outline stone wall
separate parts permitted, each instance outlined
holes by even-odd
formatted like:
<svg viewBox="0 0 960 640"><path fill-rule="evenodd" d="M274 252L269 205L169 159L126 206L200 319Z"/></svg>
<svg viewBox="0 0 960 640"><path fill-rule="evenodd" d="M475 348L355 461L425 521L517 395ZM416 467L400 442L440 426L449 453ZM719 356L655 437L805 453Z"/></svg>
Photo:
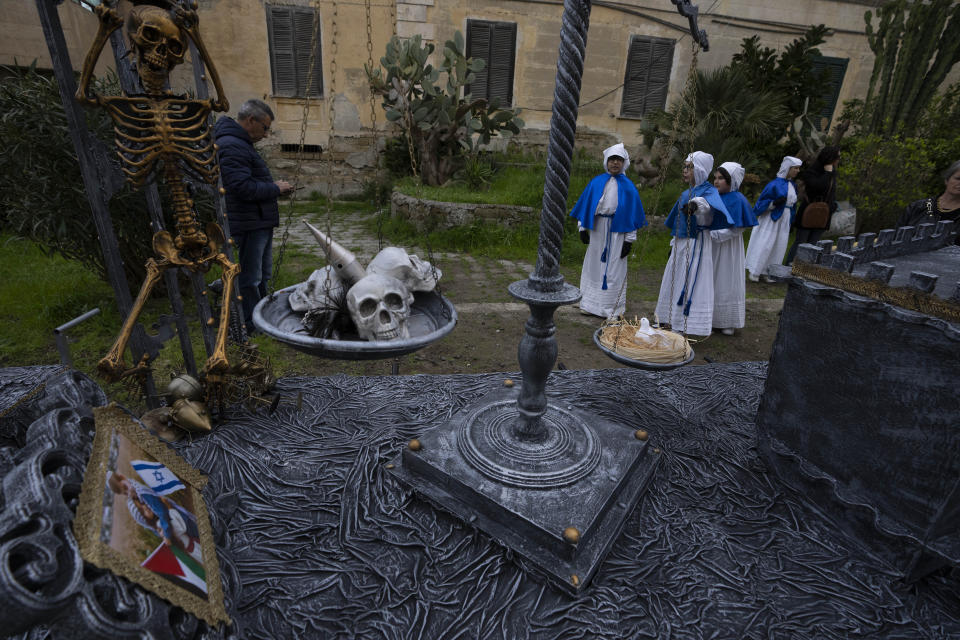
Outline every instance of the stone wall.
<svg viewBox="0 0 960 640"><path fill-rule="evenodd" d="M419 199L394 191L391 198L391 216L409 220L421 231L427 231L435 229L447 229L470 224L475 221L491 222L508 226L513 226L525 221L538 220L538 212L532 207L497 204L476 204L443 202Z"/></svg>
<svg viewBox="0 0 960 640"><path fill-rule="evenodd" d="M313 190L325 196L331 194L335 197L358 194L363 191L365 184L378 178L378 156L386 139L368 129L359 134L347 136L335 136L330 139L330 147L323 146L321 153L305 153L302 161L299 185L305 189L301 198L306 197ZM261 148L275 179L293 180L297 170L298 158L296 153L282 152L280 144L276 143Z"/></svg>

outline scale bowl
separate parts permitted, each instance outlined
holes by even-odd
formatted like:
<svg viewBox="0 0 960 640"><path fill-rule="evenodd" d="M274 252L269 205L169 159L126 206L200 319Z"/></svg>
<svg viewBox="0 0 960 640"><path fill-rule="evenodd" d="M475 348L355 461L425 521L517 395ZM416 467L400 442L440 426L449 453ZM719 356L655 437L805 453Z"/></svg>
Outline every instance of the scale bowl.
<svg viewBox="0 0 960 640"><path fill-rule="evenodd" d="M366 341L354 335L352 339L324 339L310 336L301 324L302 314L291 310L288 299L297 284L276 292L275 297L267 296L262 298L254 309L253 320L256 327L271 337L299 351L318 357L345 360L370 360L392 358L410 353L427 346L451 332L457 323L456 309L448 299L435 292L416 292L409 321L410 338L387 341Z"/></svg>
<svg viewBox="0 0 960 640"><path fill-rule="evenodd" d="M593 340L597 347L608 356L618 362L636 368L653 371L662 371L671 370L683 366L692 362L695 357L695 353L692 347L689 357L682 361L674 363L654 363L636 360L617 353L606 347L601 343L600 338L602 332L602 328L598 328L593 336Z"/></svg>

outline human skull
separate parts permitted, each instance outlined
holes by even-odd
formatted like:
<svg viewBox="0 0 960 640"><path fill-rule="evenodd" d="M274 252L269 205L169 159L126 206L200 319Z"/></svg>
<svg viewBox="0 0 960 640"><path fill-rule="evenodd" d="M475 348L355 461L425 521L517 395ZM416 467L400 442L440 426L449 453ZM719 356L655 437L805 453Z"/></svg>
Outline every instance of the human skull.
<svg viewBox="0 0 960 640"><path fill-rule="evenodd" d="M411 305L414 299L413 293L398 279L382 274L372 274L366 276L356 283L347 293L347 305L360 337L372 341L383 341L410 337L407 322L411 312Z"/></svg>
<svg viewBox="0 0 960 640"><path fill-rule="evenodd" d="M409 255L404 249L396 247L386 247L377 254L369 264L367 268L367 274L381 274L390 276L399 280L411 291L431 291L437 286L437 281L442 275L439 269L432 267L430 263L422 260L417 255Z"/></svg>
<svg viewBox="0 0 960 640"><path fill-rule="evenodd" d="M162 92L172 69L183 62L187 48L185 36L166 10L150 5L140 5L132 8L127 21L127 31L138 62L137 69L145 89L150 93Z"/></svg>

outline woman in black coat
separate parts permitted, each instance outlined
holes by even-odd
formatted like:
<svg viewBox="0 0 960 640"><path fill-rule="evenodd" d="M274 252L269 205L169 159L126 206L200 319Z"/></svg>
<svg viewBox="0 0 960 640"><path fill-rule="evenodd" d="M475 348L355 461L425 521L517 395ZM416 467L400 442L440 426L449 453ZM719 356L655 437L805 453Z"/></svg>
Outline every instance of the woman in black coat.
<svg viewBox="0 0 960 640"><path fill-rule="evenodd" d="M938 196L933 196L912 202L900 217L896 226L917 226L924 223L935 223L941 220L954 220L955 226L960 224L960 159L949 166L942 174L945 187L943 192ZM955 239L955 244L960 245L960 233Z"/></svg>
<svg viewBox="0 0 960 640"><path fill-rule="evenodd" d="M796 221L796 236L787 256L786 263L791 265L799 244L806 243L815 244L829 227L833 215L837 208L836 195L836 169L840 156L839 148L835 146L827 146L821 150L814 164L808 169L800 173L798 180L803 182L804 190L804 195L799 206ZM809 220L805 224L803 212L809 204L814 202L823 202L829 205L829 216L824 226L811 226Z"/></svg>

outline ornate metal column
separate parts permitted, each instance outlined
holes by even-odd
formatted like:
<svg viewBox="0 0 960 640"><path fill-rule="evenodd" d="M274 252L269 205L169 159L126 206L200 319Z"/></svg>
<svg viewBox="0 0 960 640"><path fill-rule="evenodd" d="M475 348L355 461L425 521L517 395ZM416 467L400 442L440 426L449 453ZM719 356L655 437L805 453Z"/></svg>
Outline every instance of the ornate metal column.
<svg viewBox="0 0 960 640"><path fill-rule="evenodd" d="M558 266L563 234L563 226L575 138L583 64L591 5L589 0L574 1L568 0L564 9L550 131L537 260L534 273L525 281L518 281L509 286L510 294L529 305L532 313L525 325L526 333L519 344L518 357L523 377L520 397L517 403L519 417L514 426L515 436L523 440L537 442L547 439L547 430L542 418L547 406L545 391L546 378L556 362L558 352L553 315L558 306L576 303L582 297L578 289L564 282Z"/></svg>
<svg viewBox="0 0 960 640"><path fill-rule="evenodd" d="M564 282L558 267L576 128L581 79L591 5L589 0L566 0L564 6L536 269L527 280L511 283L509 293L531 307L517 354L523 378L518 389L510 383L494 390L452 417L451 423L427 432L409 444L396 463L393 471L419 494L474 525L531 562L551 583L571 593L579 593L588 583L644 491L658 464L656 453L648 454L645 432L548 401L546 383L558 355L554 312L560 305L576 303L581 297L579 289Z"/></svg>

